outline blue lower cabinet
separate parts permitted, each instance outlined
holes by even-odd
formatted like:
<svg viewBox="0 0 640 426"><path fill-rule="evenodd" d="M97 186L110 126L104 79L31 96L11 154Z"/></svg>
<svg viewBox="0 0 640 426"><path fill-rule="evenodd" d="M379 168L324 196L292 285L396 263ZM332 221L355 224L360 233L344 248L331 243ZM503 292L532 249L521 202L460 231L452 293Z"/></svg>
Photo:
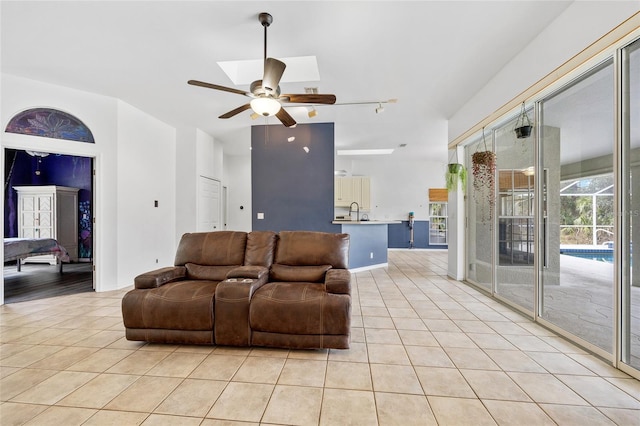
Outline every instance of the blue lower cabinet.
<svg viewBox="0 0 640 426"><path fill-rule="evenodd" d="M387 240L388 233L387 228L388 224L364 225L348 225L342 225L342 232L350 234L349 269L363 268L388 263L387 252L388 245Z"/></svg>

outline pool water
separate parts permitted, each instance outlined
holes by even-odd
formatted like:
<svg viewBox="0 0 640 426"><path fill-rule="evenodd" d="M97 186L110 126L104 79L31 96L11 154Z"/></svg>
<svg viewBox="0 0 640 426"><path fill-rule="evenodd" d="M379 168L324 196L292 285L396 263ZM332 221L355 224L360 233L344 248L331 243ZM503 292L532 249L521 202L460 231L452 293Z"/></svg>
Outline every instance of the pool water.
<svg viewBox="0 0 640 426"><path fill-rule="evenodd" d="M560 253L567 255L580 258L593 260L608 263L613 263L613 251L605 252L583 252L564 250Z"/></svg>

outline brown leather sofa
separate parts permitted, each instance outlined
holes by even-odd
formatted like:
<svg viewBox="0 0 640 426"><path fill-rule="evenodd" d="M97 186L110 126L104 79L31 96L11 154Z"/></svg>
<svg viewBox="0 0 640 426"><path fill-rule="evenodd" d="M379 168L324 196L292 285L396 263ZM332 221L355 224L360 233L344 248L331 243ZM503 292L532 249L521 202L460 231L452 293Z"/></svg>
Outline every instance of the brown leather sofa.
<svg viewBox="0 0 640 426"><path fill-rule="evenodd" d="M148 272L135 278L134 288L123 297L122 310L127 339L163 343L282 347L287 348L349 348L351 300L350 291L350 274L348 270L349 235L306 231L283 231L278 234L267 231L240 232L236 231L220 231L205 233L188 233L182 237L177 250L174 266Z"/></svg>

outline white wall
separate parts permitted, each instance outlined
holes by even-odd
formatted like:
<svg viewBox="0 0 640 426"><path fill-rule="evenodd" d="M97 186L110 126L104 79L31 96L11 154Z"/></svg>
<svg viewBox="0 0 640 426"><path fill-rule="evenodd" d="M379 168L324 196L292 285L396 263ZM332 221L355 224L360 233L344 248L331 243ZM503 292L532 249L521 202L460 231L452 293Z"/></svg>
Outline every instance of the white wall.
<svg viewBox="0 0 640 426"><path fill-rule="evenodd" d="M176 206L175 201L176 175L175 161L176 147L176 132L174 128L121 101L118 101L117 168L117 221L118 247L117 254L118 276L118 287L131 285L135 276L146 271L173 264L175 249ZM159 207L154 207L157 200Z"/></svg>
<svg viewBox="0 0 640 426"><path fill-rule="evenodd" d="M8 121L18 112L35 107L51 107L70 113L84 122L92 130L96 144L84 143L7 133L2 133L2 147L24 149L90 157L94 157L96 170L94 243L96 274L96 291L107 291L131 285L133 276L148 266L169 259L172 264L175 251L175 230L176 224L175 201L175 130L125 103L112 98L4 74L1 77L2 96L0 102L0 118L4 130ZM152 208L154 199L159 199L159 209Z"/></svg>
<svg viewBox="0 0 640 426"><path fill-rule="evenodd" d="M352 165L352 175L371 176L371 210L367 213L370 220L407 220L410 211L414 211L416 220L428 220L428 191L430 187L444 188L444 165L439 162L432 162L416 160L391 161L387 159L373 159L369 160L353 160Z"/></svg>
<svg viewBox="0 0 640 426"><path fill-rule="evenodd" d="M176 146L176 223L175 236L176 246L183 234L189 232L196 232L198 228L199 197L198 192L199 175L220 181L224 185L223 173L224 165L223 146L212 137L198 128L177 128Z"/></svg>
<svg viewBox="0 0 640 426"><path fill-rule="evenodd" d="M195 208L197 201L197 172L195 167L197 154L197 129L193 128L177 128L176 147L176 230L175 234L176 246L183 234L189 232L194 232L197 228L197 217Z"/></svg>
<svg viewBox="0 0 640 426"><path fill-rule="evenodd" d="M223 181L223 149L221 144L216 142L213 137L197 128L196 130L196 166L197 174L212 179Z"/></svg>
<svg viewBox="0 0 640 426"><path fill-rule="evenodd" d="M448 141L453 140L537 82L627 19L640 10L640 1L574 1L569 7L499 72L494 76L492 80L458 111L450 119L449 124Z"/></svg>
<svg viewBox="0 0 640 426"><path fill-rule="evenodd" d="M58 109L76 116L90 128L95 138L95 144L84 143L7 133L2 133L2 147L24 149L90 157L95 157L96 175L96 189L95 210L96 222L94 230L96 277L95 283L98 291L105 291L117 288L117 251L118 247L117 234L117 182L115 178L117 171L117 103L115 99L13 76L2 74L1 79L2 95L0 101L0 116L3 130L11 118L20 111L35 107L49 107ZM4 174L4 161L1 166Z"/></svg>
<svg viewBox="0 0 640 426"><path fill-rule="evenodd" d="M390 155L358 157L346 157L336 156L335 163L335 170L344 170L351 176L359 175L371 177L371 212L366 212L371 220L407 220L410 212L414 211L416 220L428 220L429 215L428 208L429 199L428 194L429 188L445 188L445 168L448 161L446 149L440 149L446 146L447 140L447 120L442 120L430 130L430 134L424 136L425 143L423 149L430 150L437 146L437 151L442 152L442 158L435 161L420 160L405 156L400 148ZM336 214L346 213L349 209L336 209Z"/></svg>
<svg viewBox="0 0 640 426"><path fill-rule="evenodd" d="M247 155L241 156L225 155L224 160L224 180L228 188L228 206L227 229L239 231L252 231L251 178L251 157Z"/></svg>

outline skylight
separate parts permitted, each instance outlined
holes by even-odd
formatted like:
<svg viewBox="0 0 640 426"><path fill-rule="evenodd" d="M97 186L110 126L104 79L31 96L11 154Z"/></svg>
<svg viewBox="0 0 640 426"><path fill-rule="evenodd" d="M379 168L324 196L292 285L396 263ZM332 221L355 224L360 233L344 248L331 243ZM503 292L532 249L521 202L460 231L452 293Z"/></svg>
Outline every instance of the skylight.
<svg viewBox="0 0 640 426"><path fill-rule="evenodd" d="M320 80L316 56L304 56L300 57L276 58L285 63L287 66L280 83L316 81ZM254 60L222 61L217 63L235 85L247 85L262 78L264 63L263 59L258 59Z"/></svg>
<svg viewBox="0 0 640 426"><path fill-rule="evenodd" d="M394 149L353 149L349 150L337 150L337 155L345 156L362 155L388 155L393 153Z"/></svg>

